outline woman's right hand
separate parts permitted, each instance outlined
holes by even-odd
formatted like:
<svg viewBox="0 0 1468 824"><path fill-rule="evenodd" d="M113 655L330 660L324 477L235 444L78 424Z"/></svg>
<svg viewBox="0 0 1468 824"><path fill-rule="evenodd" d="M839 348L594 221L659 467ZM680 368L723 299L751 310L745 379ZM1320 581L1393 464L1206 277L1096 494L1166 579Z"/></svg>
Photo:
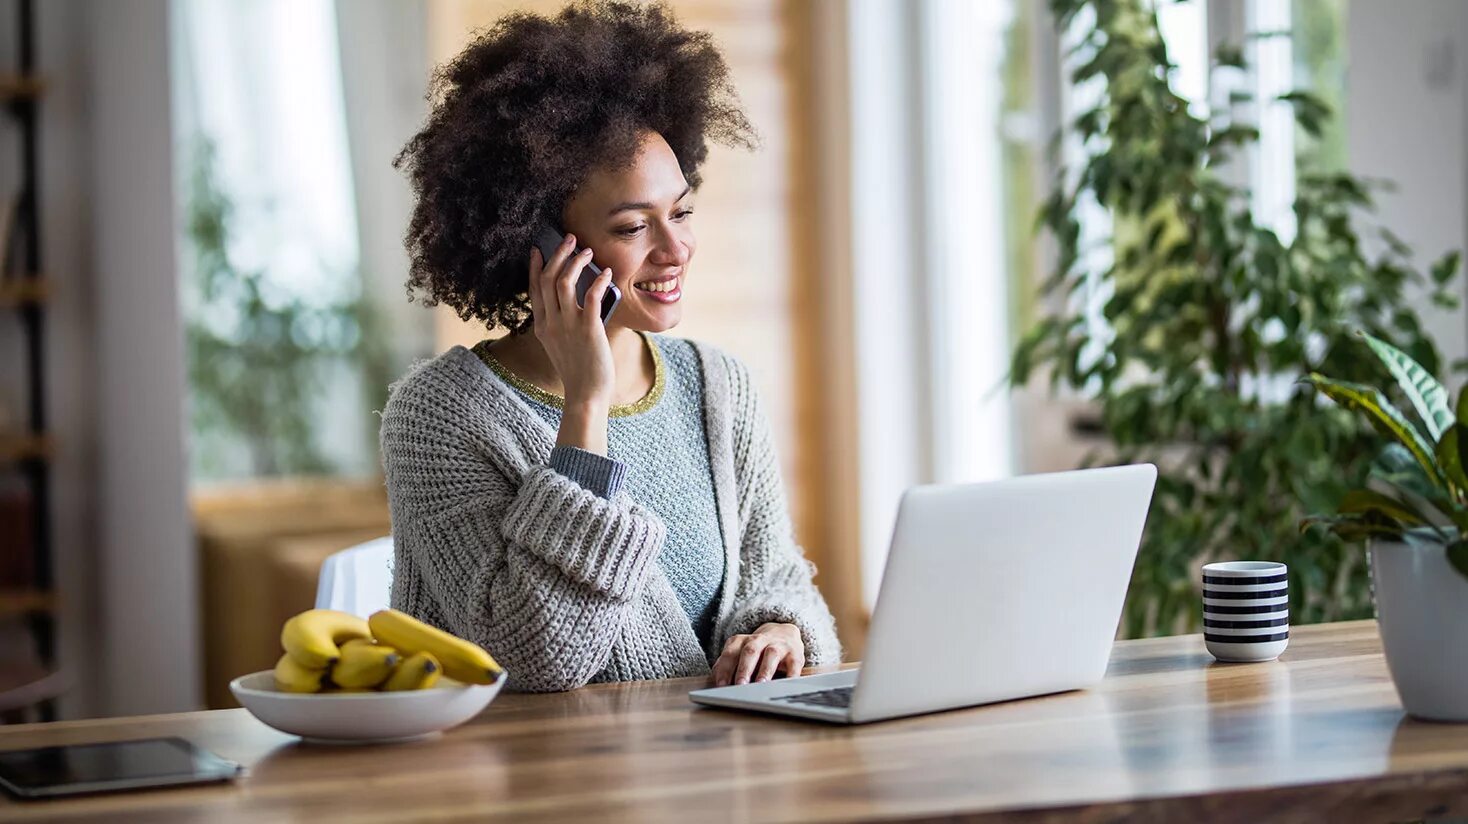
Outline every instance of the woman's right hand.
<svg viewBox="0 0 1468 824"><path fill-rule="evenodd" d="M568 412L578 410L603 410L610 407L615 391L615 369L609 342L599 312L603 297L612 279L612 269L604 269L585 294L585 308L577 306L575 291L580 274L593 257L588 248L573 256L575 237L567 234L549 261L543 261L539 248L531 248L529 291L533 316L533 330L561 380Z"/></svg>

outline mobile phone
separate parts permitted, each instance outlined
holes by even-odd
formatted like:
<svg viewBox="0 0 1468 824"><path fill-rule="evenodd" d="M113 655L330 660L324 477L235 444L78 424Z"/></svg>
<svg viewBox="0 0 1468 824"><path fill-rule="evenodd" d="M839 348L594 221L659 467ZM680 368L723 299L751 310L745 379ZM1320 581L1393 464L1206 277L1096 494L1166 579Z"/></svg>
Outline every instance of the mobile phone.
<svg viewBox="0 0 1468 824"><path fill-rule="evenodd" d="M543 261L549 261L564 240L565 234L548 222L540 227L536 239L536 245L540 249ZM602 271L594 262L588 262L580 274L576 290L577 305L584 308L586 292ZM620 302L621 292L613 283L608 285L603 297L600 313L601 320L604 324ZM573 255L581 252L579 248L574 251Z"/></svg>
<svg viewBox="0 0 1468 824"><path fill-rule="evenodd" d="M46 798L111 791L206 783L231 780L242 774L241 766L200 748L185 739L173 737L90 744L52 746L30 749L0 751L0 787L19 798Z"/></svg>

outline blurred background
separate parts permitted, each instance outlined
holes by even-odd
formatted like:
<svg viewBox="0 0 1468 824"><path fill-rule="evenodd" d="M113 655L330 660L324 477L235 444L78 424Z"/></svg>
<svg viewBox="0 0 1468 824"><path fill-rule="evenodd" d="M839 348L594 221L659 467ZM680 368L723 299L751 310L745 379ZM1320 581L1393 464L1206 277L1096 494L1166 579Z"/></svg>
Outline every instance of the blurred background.
<svg viewBox="0 0 1468 824"><path fill-rule="evenodd" d="M486 336L448 311L407 301L402 237L412 200L391 159L424 119L429 76L479 29L516 7L554 13L562 3L493 0L0 0L0 348L0 708L10 720L161 712L230 705L229 678L273 665L281 621L313 603L318 566L328 554L390 532L375 433L389 382L413 361ZM1089 60L1086 31L1132 24L1142 45L1155 24L1167 56L1154 59L1175 117L1249 124L1219 168L1244 206L1244 224L1297 249L1295 205L1314 173L1390 181L1369 218L1392 232L1361 237L1362 254L1398 253L1400 268L1422 271L1467 235L1468 6L1452 0L1159 0L1141 23L1111 20L1100 0L1064 23L1040 0L673 0L682 22L714 33L764 145L755 154L714 147L698 197L699 250L678 335L715 342L751 365L775 427L796 526L853 660L859 659L900 493L910 484L981 480L1070 468L1117 453L1120 391L1036 344L1034 379L1010 390L1011 360L1047 318L1079 318L1094 361L1141 323L1110 298L1128 220L1084 188L1121 135L1069 127L1106 100L1105 78L1074 76ZM1155 517L1137 567L1124 635L1190 631L1197 619L1179 607L1203 559L1299 553L1286 535L1209 521L1158 533ZM1385 312L1406 312L1448 365L1468 354L1468 322L1451 300L1462 284L1446 277L1391 293ZM1370 614L1356 561L1300 561L1315 620ZM1075 237L1069 246L1036 227L1042 207ZM1164 315L1186 316L1188 297L1172 296ZM1288 389L1297 372L1263 369ZM1145 383L1148 360L1122 364ZM1244 389L1251 410L1271 400ZM1356 559L1359 547L1321 549Z"/></svg>

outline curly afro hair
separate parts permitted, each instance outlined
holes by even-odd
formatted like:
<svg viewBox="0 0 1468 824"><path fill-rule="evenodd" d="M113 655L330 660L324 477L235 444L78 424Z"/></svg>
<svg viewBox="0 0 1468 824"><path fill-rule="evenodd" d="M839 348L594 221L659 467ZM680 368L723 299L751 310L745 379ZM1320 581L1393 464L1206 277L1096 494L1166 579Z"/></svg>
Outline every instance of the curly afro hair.
<svg viewBox="0 0 1468 824"><path fill-rule="evenodd" d="M527 257L535 228L542 220L558 225L563 207L581 181L595 168L623 168L633 162L643 129L660 133L674 152L686 179L695 189L701 184L699 169L708 154L708 141L754 149L759 139L741 109L726 64L708 33L683 30L665 6L593 0L571 4L552 19L525 12L512 13L478 35L453 61L436 71L430 91L431 110L425 126L406 144L394 163L408 175L417 199L405 239L410 258L408 299L421 292L424 305L448 304L465 320L479 318L487 327L523 331L531 321Z"/></svg>

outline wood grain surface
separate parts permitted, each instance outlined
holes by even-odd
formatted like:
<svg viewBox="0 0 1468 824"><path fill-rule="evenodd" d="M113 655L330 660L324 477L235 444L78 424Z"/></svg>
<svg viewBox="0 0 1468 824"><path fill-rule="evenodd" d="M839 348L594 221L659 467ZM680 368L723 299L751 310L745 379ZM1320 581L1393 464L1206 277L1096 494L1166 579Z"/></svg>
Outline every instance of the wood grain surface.
<svg viewBox="0 0 1468 824"><path fill-rule="evenodd" d="M848 728L695 707L685 697L700 679L595 686L556 695L503 695L472 723L432 740L409 744L353 747L312 746L266 728L241 709L0 728L0 749L178 734L250 768L237 784L42 802L0 801L0 820L305 821L515 820L744 821L903 819L1058 821L1392 821L1468 814L1468 725L1431 724L1406 718L1389 680L1374 622L1296 628L1290 648L1277 663L1214 664L1197 636L1121 642L1103 684L1090 690Z"/></svg>

